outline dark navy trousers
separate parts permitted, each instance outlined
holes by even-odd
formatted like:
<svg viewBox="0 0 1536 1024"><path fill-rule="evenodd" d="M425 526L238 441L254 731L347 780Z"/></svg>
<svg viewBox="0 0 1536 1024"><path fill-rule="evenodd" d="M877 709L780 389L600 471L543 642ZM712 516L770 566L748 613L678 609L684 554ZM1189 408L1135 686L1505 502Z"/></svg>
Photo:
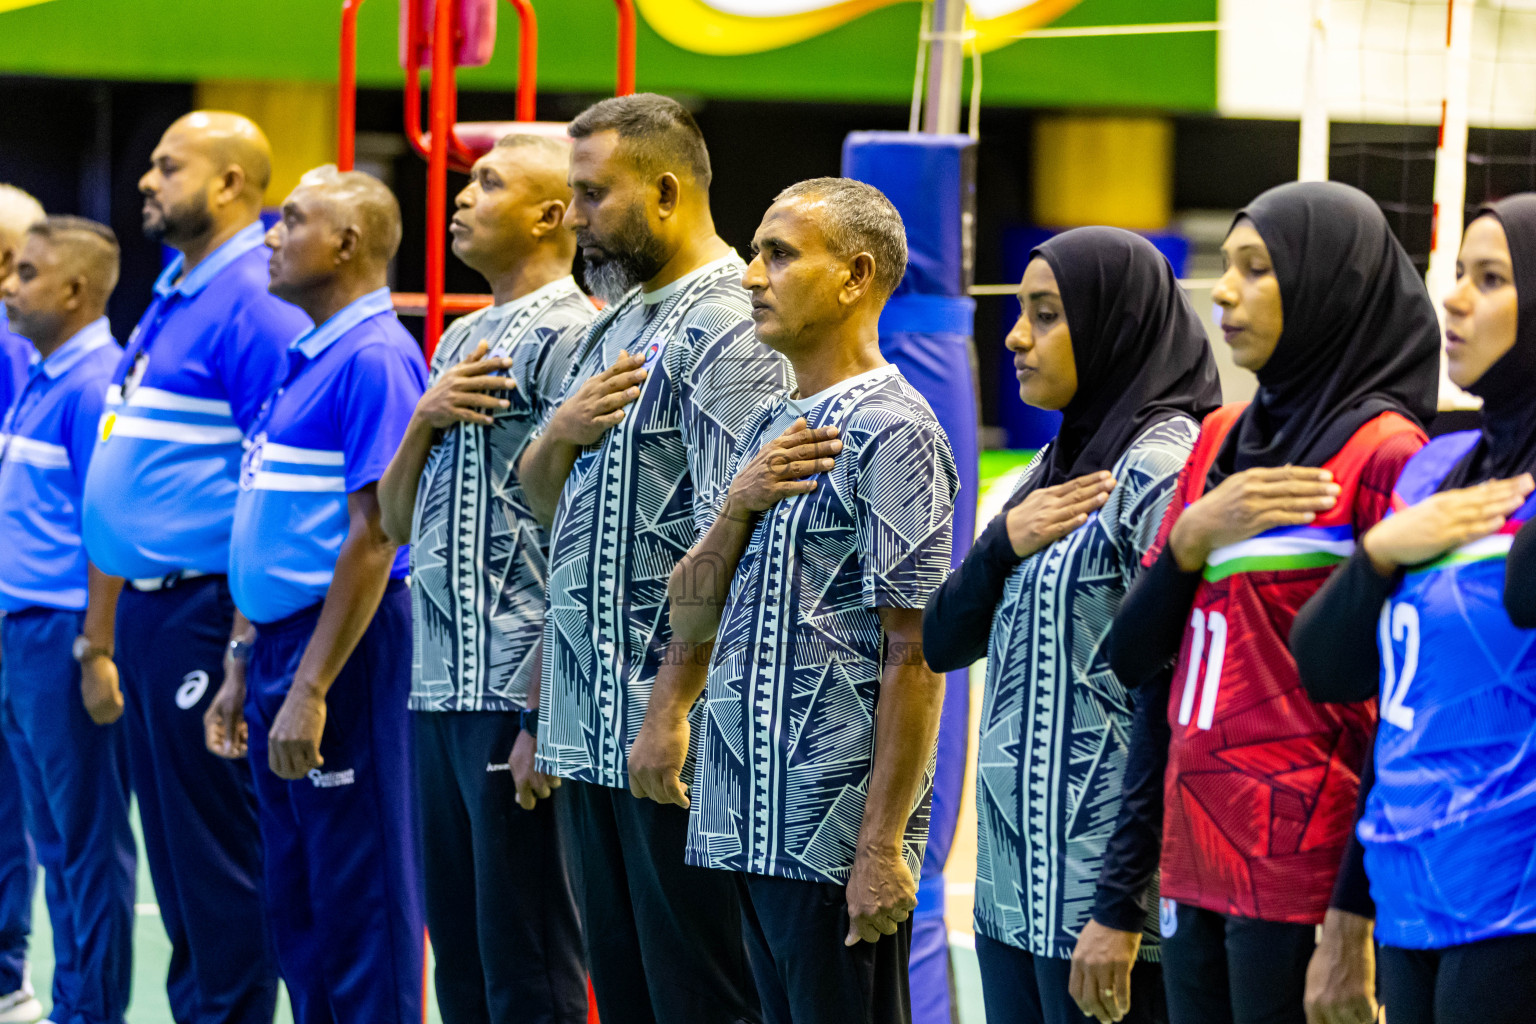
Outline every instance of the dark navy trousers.
<svg viewBox="0 0 1536 1024"><path fill-rule="evenodd" d="M18 991L24 982L37 866L34 847L25 823L25 812L20 779L4 736L4 730L0 728L0 997Z"/></svg>
<svg viewBox="0 0 1536 1024"><path fill-rule="evenodd" d="M738 883L742 907L745 944L761 1002L765 1024L912 1024L909 984L909 963L913 925L910 917L876 943L860 942L851 947L844 945L850 926L844 885L735 872L721 872Z"/></svg>
<svg viewBox="0 0 1536 1024"><path fill-rule="evenodd" d="M83 623L83 613L48 609L30 609L7 614L0 624L0 699L3 703L3 726L21 783L28 827L46 875L46 894L53 928L56 958L50 1019L58 1024L122 1024L130 992L134 914L135 846L129 820L129 782L123 725L97 726L90 720L82 701L79 669L70 652Z"/></svg>
<svg viewBox="0 0 1536 1024"><path fill-rule="evenodd" d="M412 790L409 696L412 655L410 595L403 581L390 582L377 613L326 697L327 714L321 747L324 765L300 781L283 781L268 768L268 735L319 618L320 605L261 626L247 671L249 750L258 797L268 893L268 915L296 1024L421 1024L423 1007L424 931Z"/></svg>
<svg viewBox="0 0 1536 1024"><path fill-rule="evenodd" d="M759 1024L763 1021L742 936L742 910L734 876L727 872L687 865L684 860L689 810L636 798L627 790L566 779L556 804L583 931L587 962L602 1024Z"/></svg>
<svg viewBox="0 0 1536 1024"><path fill-rule="evenodd" d="M1071 960L1037 956L1021 948L976 934L975 945L981 977L987 1024L1084 1024L1089 1018L1079 1009L1070 992ZM1124 1020L1125 1024L1167 1024L1168 1016L1160 966L1154 962L1138 960L1131 972L1131 1010Z"/></svg>
<svg viewBox="0 0 1536 1024"><path fill-rule="evenodd" d="M587 1017L586 974L574 895L567 879L554 803L567 795L560 789L528 811L518 806L507 759L520 730L515 712L439 712L413 711L415 773L427 920L435 956L435 991L443 1024L585 1024Z"/></svg>
<svg viewBox="0 0 1536 1024"><path fill-rule="evenodd" d="M223 681L223 659L235 611L223 576L194 578L164 590L144 594L125 587L117 608L116 645L125 701L129 758L143 829L144 845L162 921L173 949L166 984L173 1017L180 1024L271 1024L277 999L277 967L263 913L261 851L250 765L217 757L206 749L202 715Z"/></svg>

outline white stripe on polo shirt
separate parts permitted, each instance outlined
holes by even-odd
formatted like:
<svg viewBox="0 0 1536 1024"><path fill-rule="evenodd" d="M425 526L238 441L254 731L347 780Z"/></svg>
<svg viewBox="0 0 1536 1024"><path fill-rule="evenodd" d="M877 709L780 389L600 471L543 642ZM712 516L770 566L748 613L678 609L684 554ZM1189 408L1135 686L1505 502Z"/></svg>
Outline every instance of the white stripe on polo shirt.
<svg viewBox="0 0 1536 1024"><path fill-rule="evenodd" d="M162 441L171 441L189 444L214 445L234 444L242 441L242 435L238 427L208 426L130 416L116 415L110 431L112 436ZM114 417L110 412L103 420Z"/></svg>
<svg viewBox="0 0 1536 1024"><path fill-rule="evenodd" d="M164 389L141 386L133 390L126 403L128 408L142 408L166 411L195 413L232 419L232 407L228 401L184 396ZM115 388L108 393L108 405L124 405L123 399Z"/></svg>
<svg viewBox="0 0 1536 1024"><path fill-rule="evenodd" d="M256 473L251 485L253 490L296 492L345 492L345 476L327 476L278 472L262 470Z"/></svg>
<svg viewBox="0 0 1536 1024"><path fill-rule="evenodd" d="M40 441L24 437L0 434L0 450L5 451L5 457L17 463L43 469L66 469L70 467L69 454L64 446Z"/></svg>
<svg viewBox="0 0 1536 1024"><path fill-rule="evenodd" d="M266 442L262 449L263 464L274 462L309 465L342 467L344 463L344 453L340 451L323 450L302 448L270 442Z"/></svg>
<svg viewBox="0 0 1536 1024"><path fill-rule="evenodd" d="M332 493L345 493L344 451L306 448L265 441L261 443L258 464L250 485L253 490L293 492ZM313 467L321 472L291 472L289 466Z"/></svg>

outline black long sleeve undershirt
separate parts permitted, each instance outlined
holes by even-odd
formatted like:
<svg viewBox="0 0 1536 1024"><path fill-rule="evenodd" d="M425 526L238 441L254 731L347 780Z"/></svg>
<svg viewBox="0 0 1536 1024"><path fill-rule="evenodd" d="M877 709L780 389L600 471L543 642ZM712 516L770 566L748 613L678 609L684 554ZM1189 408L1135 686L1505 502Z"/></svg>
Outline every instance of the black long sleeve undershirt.
<svg viewBox="0 0 1536 1024"><path fill-rule="evenodd" d="M1363 917L1375 919L1376 909L1369 888L1369 882L1364 863L1364 848L1352 826L1349 843L1338 873L1329 906ZM1366 757L1361 773L1354 822L1358 822L1363 813L1367 797L1374 782L1374 737L1366 749Z"/></svg>
<svg viewBox="0 0 1536 1024"><path fill-rule="evenodd" d="M1378 688L1380 653L1375 630L1382 605L1396 588L1400 573L1384 579L1374 568L1361 547L1351 557L1298 612L1288 641L1302 682L1312 699L1322 702L1355 702L1375 697ZM1331 898L1331 906L1366 918L1376 915L1365 870L1363 848L1353 830ZM1367 749L1361 773L1355 820L1359 819L1374 778L1374 741Z"/></svg>
<svg viewBox="0 0 1536 1024"><path fill-rule="evenodd" d="M1171 734L1167 716L1171 668L1131 693L1133 715L1122 792L1122 803L1115 829L1108 842L1097 885L1091 919L1106 927L1125 932L1141 932L1151 910L1148 902L1155 897L1149 888L1159 864L1163 813L1163 785Z"/></svg>
<svg viewBox="0 0 1536 1024"><path fill-rule="evenodd" d="M1523 629L1536 628L1536 527L1536 518L1520 528L1516 535L1507 559L1504 603L1512 624Z"/></svg>
<svg viewBox="0 0 1536 1024"><path fill-rule="evenodd" d="M1345 564L1332 574L1317 593L1302 606L1292 626L1289 643L1302 683L1313 700L1321 702L1355 702L1369 699L1377 694L1380 657L1376 628L1382 605L1394 590L1401 573L1385 579L1377 573L1363 549L1358 547Z"/></svg>
<svg viewBox="0 0 1536 1024"><path fill-rule="evenodd" d="M997 515L979 537L958 568L929 599L923 618L924 657L935 672L947 672L966 667L986 654L994 615L1009 574L1022 560L1015 553L1008 535L1005 510Z"/></svg>
<svg viewBox="0 0 1536 1024"><path fill-rule="evenodd" d="M1177 655L1202 573L1183 571L1170 551L1166 547L1156 561L1135 580L1120 607L1105 641L1109 662L1119 680L1128 687L1136 688L1151 680L1159 673L1168 671Z"/></svg>

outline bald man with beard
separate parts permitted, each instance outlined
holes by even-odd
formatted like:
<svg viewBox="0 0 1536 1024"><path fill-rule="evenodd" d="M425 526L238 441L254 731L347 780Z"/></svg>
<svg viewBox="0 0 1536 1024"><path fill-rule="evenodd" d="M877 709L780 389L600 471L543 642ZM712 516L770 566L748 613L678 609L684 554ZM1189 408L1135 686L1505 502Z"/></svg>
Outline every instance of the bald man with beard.
<svg viewBox="0 0 1536 1024"><path fill-rule="evenodd" d="M150 302L112 376L84 494L83 536L94 564L128 581L117 610L116 632L131 768L160 915L173 947L166 987L177 1024L271 1024L275 1006L278 971L263 915L263 873L253 785L241 735L214 753L206 746L204 720L225 677L240 678L252 639L250 624L236 612L228 587L229 544L244 436L285 368L287 342L311 325L302 311L270 294L264 230L258 218L271 170L270 145L256 124L235 114L198 110L179 119L164 133L140 182L144 232L179 252L156 281Z"/></svg>
<svg viewBox="0 0 1536 1024"><path fill-rule="evenodd" d="M226 681L219 707L239 703L244 721L230 713L210 730L210 743L228 743L243 727L247 732L266 859L268 917L297 1024L418 1024L422 1019L423 927L410 768L411 596L405 583L409 554L384 529L378 486L422 394L427 373L418 346L395 316L385 274L402 237L398 204L385 185L367 175L326 167L308 173L282 206L282 219L268 234L272 292L300 306L317 326L290 340L284 374L252 426L234 514L229 581L236 604L258 627L241 695Z"/></svg>

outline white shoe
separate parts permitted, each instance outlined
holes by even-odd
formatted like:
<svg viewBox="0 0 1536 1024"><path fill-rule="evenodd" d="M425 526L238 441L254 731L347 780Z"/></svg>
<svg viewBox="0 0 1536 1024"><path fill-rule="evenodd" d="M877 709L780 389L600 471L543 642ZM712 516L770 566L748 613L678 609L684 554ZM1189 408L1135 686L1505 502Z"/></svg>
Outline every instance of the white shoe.
<svg viewBox="0 0 1536 1024"><path fill-rule="evenodd" d="M41 1020L43 1013L42 1005L35 997L30 985L26 985L21 989L0 997L0 1024L32 1024Z"/></svg>

